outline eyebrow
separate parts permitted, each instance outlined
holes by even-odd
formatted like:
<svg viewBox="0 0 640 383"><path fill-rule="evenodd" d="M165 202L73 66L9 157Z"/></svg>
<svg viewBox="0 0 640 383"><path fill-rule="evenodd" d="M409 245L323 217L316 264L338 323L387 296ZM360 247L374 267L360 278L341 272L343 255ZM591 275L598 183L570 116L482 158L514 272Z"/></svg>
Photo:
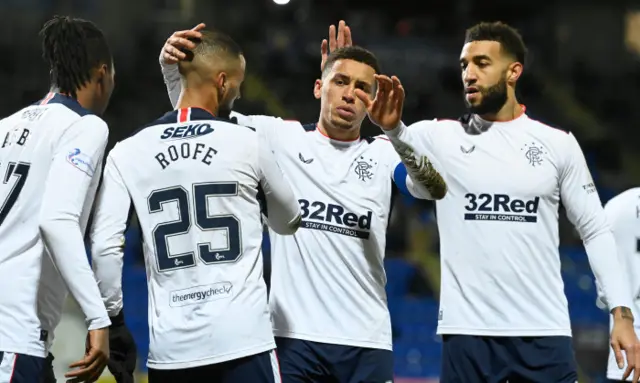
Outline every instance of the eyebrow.
<svg viewBox="0 0 640 383"><path fill-rule="evenodd" d="M476 55L471 58L471 61L478 61L485 60L492 61L492 60L489 56L485 55ZM463 64L469 61L465 58L460 58L459 62Z"/></svg>
<svg viewBox="0 0 640 383"><path fill-rule="evenodd" d="M357 85L358 85L362 86L369 90L373 88L373 84L367 83L366 81L360 80L355 80ZM350 81L351 77L345 74L337 72L334 76L334 78L339 78L346 81Z"/></svg>

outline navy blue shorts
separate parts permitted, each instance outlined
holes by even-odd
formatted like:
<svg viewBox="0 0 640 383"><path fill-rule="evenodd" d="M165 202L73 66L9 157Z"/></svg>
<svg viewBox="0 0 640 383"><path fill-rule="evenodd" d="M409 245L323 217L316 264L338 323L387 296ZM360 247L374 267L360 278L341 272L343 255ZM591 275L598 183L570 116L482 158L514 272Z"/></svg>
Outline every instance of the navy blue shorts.
<svg viewBox="0 0 640 383"><path fill-rule="evenodd" d="M574 383L578 381L576 365L571 338L562 336L536 337L487 337L460 335L444 335L443 340L443 351L442 360L441 383L526 383Z"/></svg>
<svg viewBox="0 0 640 383"><path fill-rule="evenodd" d="M43 372L45 364L45 358L43 358L27 355L0 351L0 382L5 383L41 383L43 378Z"/></svg>
<svg viewBox="0 0 640 383"><path fill-rule="evenodd" d="M393 352L388 350L346 346L314 342L296 339L276 337L276 341L281 374L283 383L391 383L393 379Z"/></svg>
<svg viewBox="0 0 640 383"><path fill-rule="evenodd" d="M148 383L154 383L257 383L281 383L275 350L273 350L254 355L221 363L191 368L171 370L148 369Z"/></svg>

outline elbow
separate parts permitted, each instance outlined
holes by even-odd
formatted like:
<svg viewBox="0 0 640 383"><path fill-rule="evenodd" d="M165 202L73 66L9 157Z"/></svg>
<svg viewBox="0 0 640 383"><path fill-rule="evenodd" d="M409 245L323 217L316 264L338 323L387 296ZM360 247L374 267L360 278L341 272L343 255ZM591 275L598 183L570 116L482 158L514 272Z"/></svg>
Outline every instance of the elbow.
<svg viewBox="0 0 640 383"><path fill-rule="evenodd" d="M274 231L278 234L283 235L292 235L300 228L302 219L300 214L298 214L294 219L290 221L286 224L278 227L273 227Z"/></svg>
<svg viewBox="0 0 640 383"><path fill-rule="evenodd" d="M592 219L585 220L581 223L576 225L576 227L584 244L586 244L603 235L613 235L610 227L606 220L597 219L596 217L590 218Z"/></svg>
<svg viewBox="0 0 640 383"><path fill-rule="evenodd" d="M56 227L56 221L53 219L46 217L41 217L39 221L39 230L43 238L48 238L52 236L55 231Z"/></svg>
<svg viewBox="0 0 640 383"><path fill-rule="evenodd" d="M448 189L447 185L444 179L440 173L431 166L428 166L429 170L423 180L423 182L434 200L441 200L446 196Z"/></svg>
<svg viewBox="0 0 640 383"><path fill-rule="evenodd" d="M80 229L79 222L79 217L71 214L42 214L39 219L38 227L42 237L49 238L56 235L63 235L69 232L67 231L75 228Z"/></svg>
<svg viewBox="0 0 640 383"><path fill-rule="evenodd" d="M432 186L429 191L431 195L433 200L439 200L443 199L446 195L448 191L447 185L443 180L442 183L437 184Z"/></svg>

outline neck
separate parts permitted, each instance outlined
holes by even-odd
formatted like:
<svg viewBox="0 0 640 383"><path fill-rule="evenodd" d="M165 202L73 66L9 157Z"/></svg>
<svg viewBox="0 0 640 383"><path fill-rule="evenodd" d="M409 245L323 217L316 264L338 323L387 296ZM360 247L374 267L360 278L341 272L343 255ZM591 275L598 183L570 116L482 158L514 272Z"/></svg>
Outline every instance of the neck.
<svg viewBox="0 0 640 383"><path fill-rule="evenodd" d="M321 117L317 125L317 129L323 134L328 137L335 140L342 141L352 141L358 139L360 135L360 126L355 127L348 129L343 129L334 125L331 122Z"/></svg>
<svg viewBox="0 0 640 383"><path fill-rule="evenodd" d="M519 103L515 95L515 90L513 87L509 87L507 91L507 100L500 110L498 112L480 115L481 118L488 121L509 121L519 117L523 112L523 107Z"/></svg>
<svg viewBox="0 0 640 383"><path fill-rule="evenodd" d="M76 96L75 100L85 109L90 111L94 113L98 113L96 105L95 96L94 97L95 92L90 91L88 87L84 87L76 91ZM62 92L56 87L52 87L49 92L57 93L73 98L70 94Z"/></svg>
<svg viewBox="0 0 640 383"><path fill-rule="evenodd" d="M203 109L208 111L215 116L218 114L218 105L219 105L217 92L215 92L215 88L211 87L211 90L206 90L183 87L183 90L180 95L176 108L185 108L194 107Z"/></svg>

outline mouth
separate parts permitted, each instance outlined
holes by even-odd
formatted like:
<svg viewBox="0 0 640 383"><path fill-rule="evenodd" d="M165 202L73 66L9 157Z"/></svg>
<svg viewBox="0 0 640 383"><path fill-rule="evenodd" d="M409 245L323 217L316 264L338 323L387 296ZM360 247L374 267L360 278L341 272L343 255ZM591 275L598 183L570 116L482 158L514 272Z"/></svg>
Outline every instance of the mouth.
<svg viewBox="0 0 640 383"><path fill-rule="evenodd" d="M344 118L353 118L351 117L355 116L355 110L349 107L345 106L340 106L336 108L337 114Z"/></svg>
<svg viewBox="0 0 640 383"><path fill-rule="evenodd" d="M465 88L464 92L466 100L470 102L476 101L479 97L480 97L481 93L479 89L475 87L467 87L469 88Z"/></svg>
<svg viewBox="0 0 640 383"><path fill-rule="evenodd" d="M464 92L465 92L466 96L467 95L475 94L480 92L478 88L476 87L467 87Z"/></svg>

